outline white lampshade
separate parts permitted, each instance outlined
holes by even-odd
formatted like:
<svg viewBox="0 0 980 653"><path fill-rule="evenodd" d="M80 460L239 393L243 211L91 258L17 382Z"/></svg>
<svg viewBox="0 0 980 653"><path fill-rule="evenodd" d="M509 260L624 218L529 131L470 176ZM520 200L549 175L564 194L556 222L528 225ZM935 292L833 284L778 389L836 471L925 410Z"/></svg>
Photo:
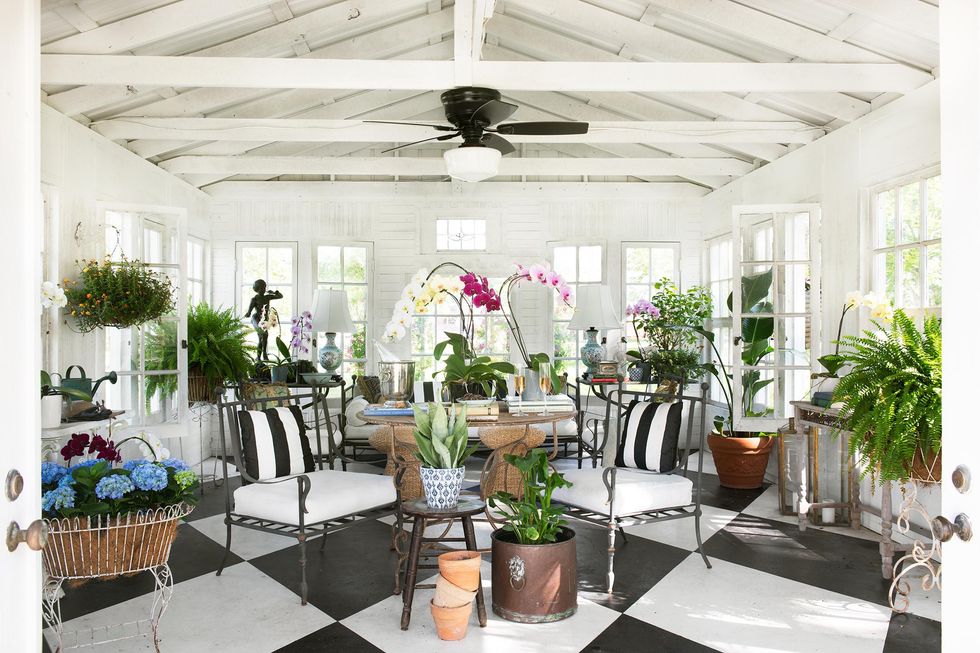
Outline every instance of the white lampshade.
<svg viewBox="0 0 980 653"><path fill-rule="evenodd" d="M575 294L576 307L568 328L574 330L586 330L593 328L600 330L616 329L621 328L621 319L614 306L610 290L607 285L579 285Z"/></svg>
<svg viewBox="0 0 980 653"><path fill-rule="evenodd" d="M447 168L448 173L452 178L470 182L478 182L497 175L501 158L501 152L491 147L479 146L464 146L445 151L443 155Z"/></svg>
<svg viewBox="0 0 980 653"><path fill-rule="evenodd" d="M346 291L331 289L318 289L315 294L312 315L313 333L323 332L328 333L351 333L355 330L350 313Z"/></svg>

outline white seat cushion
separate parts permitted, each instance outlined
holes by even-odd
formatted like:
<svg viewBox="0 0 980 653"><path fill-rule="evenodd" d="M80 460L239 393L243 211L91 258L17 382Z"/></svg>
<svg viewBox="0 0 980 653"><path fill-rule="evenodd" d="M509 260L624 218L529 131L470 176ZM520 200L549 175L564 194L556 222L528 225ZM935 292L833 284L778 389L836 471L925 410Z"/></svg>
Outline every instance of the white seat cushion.
<svg viewBox="0 0 980 653"><path fill-rule="evenodd" d="M324 470L309 473L311 487L306 503L307 512L303 521L308 525L396 502L396 492L391 477L377 474ZM235 512L239 514L298 526L298 482L293 479L271 484L249 484L236 489L234 493Z"/></svg>
<svg viewBox="0 0 980 653"><path fill-rule="evenodd" d="M674 474L661 474L638 470L619 468L616 472L615 497L615 516L622 516L659 509L685 506L692 503L693 484L689 478ZM603 469L583 468L563 472L565 479L573 484L571 488L559 488L552 494L555 501L603 514L609 514L608 493L602 479Z"/></svg>

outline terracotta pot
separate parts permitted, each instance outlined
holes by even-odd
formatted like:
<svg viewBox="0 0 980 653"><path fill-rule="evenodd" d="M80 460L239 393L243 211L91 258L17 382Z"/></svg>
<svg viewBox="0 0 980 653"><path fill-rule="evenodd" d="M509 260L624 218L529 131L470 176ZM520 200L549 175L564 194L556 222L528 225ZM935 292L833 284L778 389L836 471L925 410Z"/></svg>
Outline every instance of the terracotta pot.
<svg viewBox="0 0 980 653"><path fill-rule="evenodd" d="M756 489L762 486L771 451L774 443L774 437L725 437L710 433L707 439L722 487L736 489Z"/></svg>
<svg viewBox="0 0 980 653"><path fill-rule="evenodd" d="M457 607L441 607L430 601L430 608L437 632L438 637L442 640L451 641L461 640L466 636L469 618L472 608L472 603Z"/></svg>
<svg viewBox="0 0 980 653"><path fill-rule="evenodd" d="M909 466L909 478L913 481L925 484L933 484L940 483L942 478L942 465L941 450L938 452L932 452L928 455L924 455L921 447L917 447L912 461Z"/></svg>
<svg viewBox="0 0 980 653"><path fill-rule="evenodd" d="M458 587L440 575L436 581L435 595L432 602L437 606L442 607L458 607L469 604L475 598L476 590L470 591L464 590Z"/></svg>
<svg viewBox="0 0 980 653"><path fill-rule="evenodd" d="M464 591L474 591L478 588L480 581L480 571L481 557L478 551L461 551L444 553L438 557L439 570L442 577Z"/></svg>
<svg viewBox="0 0 980 653"><path fill-rule="evenodd" d="M530 545L518 544L511 532L496 530L492 536L492 607L495 614L507 620L522 623L543 623L561 620L573 615L577 609L577 573L575 533L564 527L557 543Z"/></svg>

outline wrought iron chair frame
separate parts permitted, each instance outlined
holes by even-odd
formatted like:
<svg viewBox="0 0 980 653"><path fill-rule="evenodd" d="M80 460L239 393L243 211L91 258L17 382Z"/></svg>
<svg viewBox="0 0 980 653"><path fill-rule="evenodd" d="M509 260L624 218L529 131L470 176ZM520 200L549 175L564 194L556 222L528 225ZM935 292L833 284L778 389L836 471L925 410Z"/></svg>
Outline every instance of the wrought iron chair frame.
<svg viewBox="0 0 980 653"><path fill-rule="evenodd" d="M615 579L614 560L616 549L616 532L620 533L625 544L627 540L623 525L640 525L693 517L695 521L695 534L700 555L709 569L712 565L705 553L700 530L703 463L706 435L706 412L708 404L708 383L701 383L701 395L670 394L617 388L609 393L609 402L617 407L616 426L617 448L622 438L622 426L626 405L622 402L625 395L690 402L688 417L686 446L682 449L678 446L678 458L676 467L669 473L687 477L694 424L695 407L701 404L701 415L699 421L698 449L699 454L696 474L693 484L694 493L693 502L683 505L620 515L615 515L616 481L617 466L603 468L602 479L607 492L608 513L604 514L567 504L565 514L569 517L604 527L608 530L607 592L612 593Z"/></svg>
<svg viewBox="0 0 980 653"><path fill-rule="evenodd" d="M240 399L228 402L219 402L219 412L224 411L226 417L219 420L222 448L222 463L225 493L225 522L227 531L225 551L216 575L220 576L226 564L231 549L232 527L236 526L263 532L295 538L299 544L299 562L301 574L300 592L302 605L306 605L308 596L306 542L317 537L322 537L320 550L325 548L327 534L399 512L397 508L400 497L394 502L321 521L307 524L305 518L307 497L311 489L311 482L307 474L260 480L251 477L246 470L243 461L240 425L238 419L238 411L294 403L302 407L304 400L310 400L314 413L313 429L316 436L316 451L315 458L318 472L324 469L324 461L319 414L321 403L326 401L326 396L314 388L309 392L248 400ZM294 481L297 485L297 524L278 522L235 512L233 508L233 492L228 482L228 459L226 439L231 441L234 462L245 484L271 485ZM225 438L225 423L227 419L232 438Z"/></svg>

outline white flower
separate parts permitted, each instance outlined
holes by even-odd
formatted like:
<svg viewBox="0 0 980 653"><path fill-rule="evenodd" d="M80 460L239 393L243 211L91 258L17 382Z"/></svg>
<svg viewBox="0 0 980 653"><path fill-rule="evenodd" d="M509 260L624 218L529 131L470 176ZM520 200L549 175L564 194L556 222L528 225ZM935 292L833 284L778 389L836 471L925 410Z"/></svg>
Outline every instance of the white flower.
<svg viewBox="0 0 980 653"><path fill-rule="evenodd" d="M393 319L393 323L407 329L411 324L412 320L412 316L409 314L403 313L398 315Z"/></svg>
<svg viewBox="0 0 980 653"><path fill-rule="evenodd" d="M389 342L400 340L406 335L406 329L400 325L395 323L389 323L385 328L384 338Z"/></svg>
<svg viewBox="0 0 980 653"><path fill-rule="evenodd" d="M447 283L446 291L454 295L459 295L462 293L464 286L463 282L457 277L450 277Z"/></svg>
<svg viewBox="0 0 980 653"><path fill-rule="evenodd" d="M140 431L136 436L144 440L138 444L142 456L147 459L158 460L163 460L170 457L170 451L163 444L160 438L144 431Z"/></svg>
<svg viewBox="0 0 980 653"><path fill-rule="evenodd" d="M428 274L427 270L421 267L415 274L412 279L412 282L416 284L420 284L424 282Z"/></svg>
<svg viewBox="0 0 980 653"><path fill-rule="evenodd" d="M411 314L413 306L412 302L406 299L400 299L395 305L394 313L396 316L400 314Z"/></svg>
<svg viewBox="0 0 980 653"><path fill-rule="evenodd" d="M863 296L860 290L850 291L846 296L845 303L846 307L853 307L858 305L862 303Z"/></svg>
<svg viewBox="0 0 980 653"><path fill-rule="evenodd" d="M63 289L59 287L56 283L50 281L46 281L41 283L41 304L42 308L56 307L61 308L67 305L67 298Z"/></svg>
<svg viewBox="0 0 980 653"><path fill-rule="evenodd" d="M861 300L862 305L868 308L874 309L877 306L887 303L887 300L880 294L874 292L870 292L863 296Z"/></svg>
<svg viewBox="0 0 980 653"><path fill-rule="evenodd" d="M878 320L883 320L890 323L893 319L893 310L891 306L886 303L881 303L872 308L871 313L871 317Z"/></svg>

